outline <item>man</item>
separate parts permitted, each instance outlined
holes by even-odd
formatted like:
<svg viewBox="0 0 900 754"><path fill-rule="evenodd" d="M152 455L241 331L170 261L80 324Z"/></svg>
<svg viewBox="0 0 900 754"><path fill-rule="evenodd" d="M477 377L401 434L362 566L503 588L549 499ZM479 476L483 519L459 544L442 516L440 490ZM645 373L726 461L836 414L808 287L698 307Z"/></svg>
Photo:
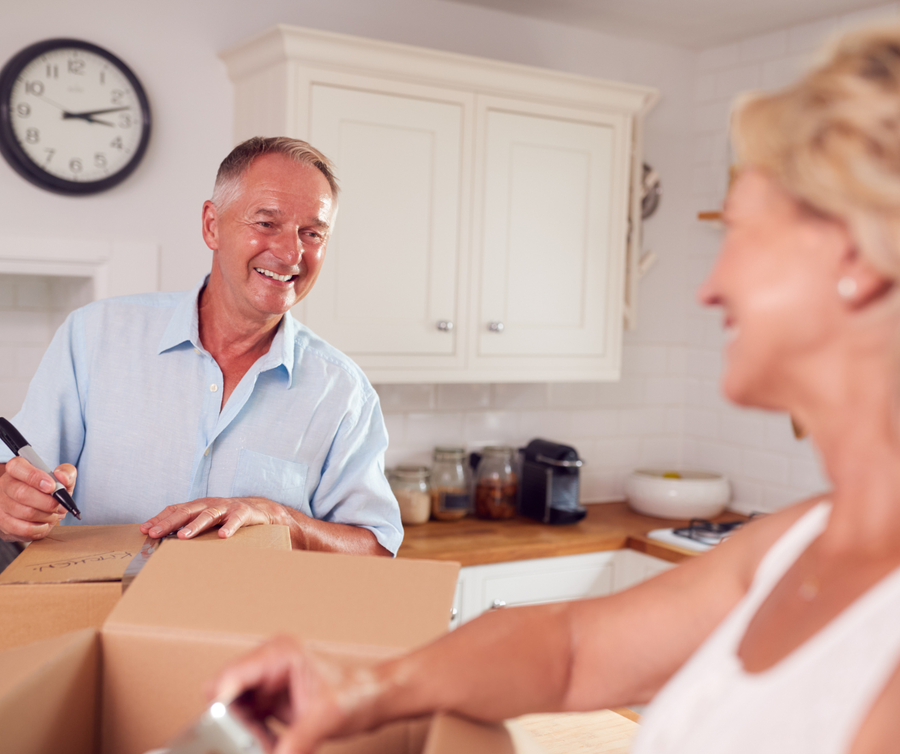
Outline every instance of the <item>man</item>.
<svg viewBox="0 0 900 754"><path fill-rule="evenodd" d="M219 168L212 199L202 205L202 236L213 253L211 273L191 293L156 293L99 301L72 313L55 336L31 384L22 410L12 421L50 465L62 462L54 474L72 493L86 523L137 523L153 538L178 530L178 537L189 538L217 524L225 538L242 526L267 523L288 524L295 548L387 555L396 552L402 538L399 510L382 471L387 438L377 396L357 366L293 319L288 310L310 292L320 271L337 208L337 186L329 160L306 143L294 139L256 137L236 147ZM0 474L0 539L25 542L45 537L66 513L48 493L52 488L49 476L0 448Z"/></svg>

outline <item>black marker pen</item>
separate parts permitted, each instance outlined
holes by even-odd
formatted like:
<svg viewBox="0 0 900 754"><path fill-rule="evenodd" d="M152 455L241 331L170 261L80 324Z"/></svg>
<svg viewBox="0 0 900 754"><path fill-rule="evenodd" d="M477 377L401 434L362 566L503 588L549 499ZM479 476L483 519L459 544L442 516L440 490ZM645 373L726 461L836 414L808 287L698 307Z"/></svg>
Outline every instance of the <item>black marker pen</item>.
<svg viewBox="0 0 900 754"><path fill-rule="evenodd" d="M36 468L49 474L57 486L51 495L79 520L81 520L81 515L74 501L66 489L55 477L52 472L25 439L7 419L0 417L0 437L14 454L24 458Z"/></svg>

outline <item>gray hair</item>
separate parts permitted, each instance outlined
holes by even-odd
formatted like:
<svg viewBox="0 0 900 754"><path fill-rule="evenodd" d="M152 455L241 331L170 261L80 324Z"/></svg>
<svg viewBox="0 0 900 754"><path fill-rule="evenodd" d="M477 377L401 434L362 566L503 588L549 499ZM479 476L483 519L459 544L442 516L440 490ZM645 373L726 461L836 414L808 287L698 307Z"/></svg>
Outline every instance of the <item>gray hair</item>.
<svg viewBox="0 0 900 754"><path fill-rule="evenodd" d="M316 167L328 181L335 204L337 204L339 189L333 163L323 154L304 141L287 137L265 137L257 136L246 140L235 147L219 166L211 199L212 203L221 210L235 200L240 193L242 177L251 164L258 158L268 154L283 154L298 164Z"/></svg>

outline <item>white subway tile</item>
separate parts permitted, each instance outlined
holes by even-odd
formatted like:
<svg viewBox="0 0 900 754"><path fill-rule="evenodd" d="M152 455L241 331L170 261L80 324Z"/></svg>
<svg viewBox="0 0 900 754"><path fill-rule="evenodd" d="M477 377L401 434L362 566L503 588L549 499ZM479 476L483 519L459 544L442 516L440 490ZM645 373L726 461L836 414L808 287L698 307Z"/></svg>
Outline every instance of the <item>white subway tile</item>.
<svg viewBox="0 0 900 754"><path fill-rule="evenodd" d="M788 31L788 52L793 54L817 52L832 40L838 29L838 20L833 17L792 27Z"/></svg>
<svg viewBox="0 0 900 754"><path fill-rule="evenodd" d="M787 50L788 35L786 30L779 30L774 32L752 37L744 40L740 44L740 58L742 62L748 63L765 61L785 54Z"/></svg>
<svg viewBox="0 0 900 754"><path fill-rule="evenodd" d="M645 383L645 400L650 405L659 405L668 406L683 405L685 396L684 380L679 377L647 377Z"/></svg>
<svg viewBox="0 0 900 754"><path fill-rule="evenodd" d="M663 376L668 373L668 348L663 345L630 344L623 347L623 373L629 375L646 375Z"/></svg>
<svg viewBox="0 0 900 754"><path fill-rule="evenodd" d="M591 468L599 467L604 468L636 468L640 463L641 440L635 437L631 438L624 437L622 438L602 438L594 441L591 456L587 465Z"/></svg>
<svg viewBox="0 0 900 754"><path fill-rule="evenodd" d="M694 102L698 104L703 104L716 97L716 74L712 73L701 73L696 76L694 84Z"/></svg>
<svg viewBox="0 0 900 754"><path fill-rule="evenodd" d="M560 442L564 442L574 436L573 423L576 412L563 410L553 411L527 411L519 413L519 431L521 436L528 439L541 438Z"/></svg>
<svg viewBox="0 0 900 754"><path fill-rule="evenodd" d="M646 437L641 440L640 467L669 468L679 468L681 464L681 446L678 438L654 437Z"/></svg>
<svg viewBox="0 0 900 754"><path fill-rule="evenodd" d="M597 386L596 405L604 407L624 407L640 405L643 392L643 378L637 377L623 377L619 382L602 383Z"/></svg>
<svg viewBox="0 0 900 754"><path fill-rule="evenodd" d="M625 499L625 476L622 472L606 471L596 472L589 470L584 470L580 477L580 502L585 503L619 501Z"/></svg>
<svg viewBox="0 0 900 754"><path fill-rule="evenodd" d="M408 466L430 466L432 462L432 455L430 450L399 447L397 448L389 447L385 454L385 469L391 469L401 465Z"/></svg>
<svg viewBox="0 0 900 754"><path fill-rule="evenodd" d="M374 387L379 396L382 410L386 412L415 411L429 410L435 407L435 386L428 384L379 384Z"/></svg>
<svg viewBox="0 0 900 754"><path fill-rule="evenodd" d="M620 415L620 431L625 435L652 436L663 426L665 419L665 410L660 407L642 407L638 408L622 408Z"/></svg>
<svg viewBox="0 0 900 754"><path fill-rule="evenodd" d="M411 446L421 446L429 449L436 445L464 445L464 415L459 413L433 414L412 413L407 416L406 425L406 445Z"/></svg>
<svg viewBox="0 0 900 754"><path fill-rule="evenodd" d="M385 413L384 418L385 426L387 430L389 438L389 447L395 446L399 447L405 445L405 431L406 415L397 413Z"/></svg>
<svg viewBox="0 0 900 754"><path fill-rule="evenodd" d="M739 477L731 480L732 494L732 498L729 508L747 515L754 512L762 512L762 486L760 483L744 479Z"/></svg>
<svg viewBox="0 0 900 754"><path fill-rule="evenodd" d="M738 64L740 60L740 49L738 44L730 44L704 50L697 55L697 68L700 72L716 70Z"/></svg>
<svg viewBox="0 0 900 754"><path fill-rule="evenodd" d="M0 344L0 380L9 379L13 378L16 371L17 353L17 346Z"/></svg>
<svg viewBox="0 0 900 754"><path fill-rule="evenodd" d="M519 415L513 412L486 411L484 412L470 412L465 415L465 438L468 445L508 444L517 445L520 437L519 422Z"/></svg>
<svg viewBox="0 0 900 754"><path fill-rule="evenodd" d="M784 508L808 496L807 494L789 486L764 485L762 489L762 508L768 512L774 512Z"/></svg>
<svg viewBox="0 0 900 754"><path fill-rule="evenodd" d="M798 440L794 435L791 423L790 416L785 413L772 413L764 416L765 432L765 447L770 450L782 452L791 455L798 455L803 452L803 447L808 444L809 440Z"/></svg>
<svg viewBox="0 0 900 754"><path fill-rule="evenodd" d="M597 383L587 382L573 382L571 383L552 383L548 385L548 403L551 408L588 408L593 406L595 402L597 389Z"/></svg>
<svg viewBox="0 0 900 754"><path fill-rule="evenodd" d="M720 416L720 436L724 441L750 448L765 448L765 429L763 415L759 412L736 407L730 407Z"/></svg>
<svg viewBox="0 0 900 754"><path fill-rule="evenodd" d="M789 477L789 464L787 459L781 454L744 447L742 451L742 467L744 475L752 479L771 484L787 485Z"/></svg>
<svg viewBox="0 0 900 754"><path fill-rule="evenodd" d="M489 384L476 384L450 383L437 385L437 407L441 409L464 410L483 409L490 408L491 392Z"/></svg>
<svg viewBox="0 0 900 754"><path fill-rule="evenodd" d="M17 378L30 382L36 372L47 346L42 345L37 346L19 345L15 348L16 356L15 355L16 365L14 375Z"/></svg>
<svg viewBox="0 0 900 754"><path fill-rule="evenodd" d="M695 456L694 465L696 469L722 474L730 479L740 476L742 472L742 457L740 448L717 441L697 440L694 448Z"/></svg>
<svg viewBox="0 0 900 754"><path fill-rule="evenodd" d="M596 409L574 412L571 421L571 432L573 438L590 438L614 436L618 434L620 426L619 410L607 408L608 409Z"/></svg>
<svg viewBox="0 0 900 754"><path fill-rule="evenodd" d="M685 377L687 373L687 352L684 346L679 345L666 348L666 373L671 376Z"/></svg>
<svg viewBox="0 0 900 754"><path fill-rule="evenodd" d="M696 106L693 110L693 127L695 132L727 132L732 105L731 99L727 99Z"/></svg>
<svg viewBox="0 0 900 754"><path fill-rule="evenodd" d="M840 30L844 32L895 21L900 14L896 3L891 3L886 5L845 14L838 19L838 26Z"/></svg>
<svg viewBox="0 0 900 754"><path fill-rule="evenodd" d="M723 368L723 355L721 350L705 348L688 348L687 353L687 376L714 381L718 384Z"/></svg>
<svg viewBox="0 0 900 754"><path fill-rule="evenodd" d="M0 382L0 415L9 418L13 417L19 411L27 393L28 383L23 381L8 381L4 380Z"/></svg>
<svg viewBox="0 0 900 754"><path fill-rule="evenodd" d="M500 383L492 385L492 395L491 406L496 409L538 409L547 407L547 399L548 387L547 383Z"/></svg>
<svg viewBox="0 0 900 754"><path fill-rule="evenodd" d="M732 100L741 93L758 89L761 84L761 69L758 63L749 64L721 71L716 74L716 98Z"/></svg>
<svg viewBox="0 0 900 754"><path fill-rule="evenodd" d="M763 65L762 80L762 87L767 90L779 89L794 83L804 74L808 67L808 58L804 55L796 55L775 60L769 61Z"/></svg>
<svg viewBox="0 0 900 754"><path fill-rule="evenodd" d="M707 408L691 407L685 408L685 434L692 437L709 440L717 439L719 435L719 412Z"/></svg>
<svg viewBox="0 0 900 754"><path fill-rule="evenodd" d="M694 164L704 164L708 163L727 164L730 159L727 134L723 131L712 131L700 134L694 137Z"/></svg>
<svg viewBox="0 0 900 754"><path fill-rule="evenodd" d="M665 409L665 423L663 431L667 434L674 434L684 440L685 432L685 407L683 406L672 407Z"/></svg>

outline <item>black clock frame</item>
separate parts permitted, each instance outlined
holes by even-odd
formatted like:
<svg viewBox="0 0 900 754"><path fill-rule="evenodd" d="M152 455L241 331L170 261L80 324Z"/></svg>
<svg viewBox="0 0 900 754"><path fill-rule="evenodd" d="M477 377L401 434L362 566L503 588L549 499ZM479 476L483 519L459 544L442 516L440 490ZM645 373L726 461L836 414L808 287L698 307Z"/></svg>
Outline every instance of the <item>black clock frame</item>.
<svg viewBox="0 0 900 754"><path fill-rule="evenodd" d="M146 152L151 130L151 119L149 103L142 85L128 66L119 58L101 47L81 40L65 38L54 38L35 43L23 49L10 59L0 72L0 153L19 175L40 188L64 195L86 195L105 191L119 184L134 172ZM13 131L10 99L13 87L22 70L36 58L44 54L62 48L76 48L91 52L106 59L120 70L133 88L140 106L143 131L140 143L128 163L116 173L100 180L81 182L67 180L48 173L35 164L21 146Z"/></svg>

